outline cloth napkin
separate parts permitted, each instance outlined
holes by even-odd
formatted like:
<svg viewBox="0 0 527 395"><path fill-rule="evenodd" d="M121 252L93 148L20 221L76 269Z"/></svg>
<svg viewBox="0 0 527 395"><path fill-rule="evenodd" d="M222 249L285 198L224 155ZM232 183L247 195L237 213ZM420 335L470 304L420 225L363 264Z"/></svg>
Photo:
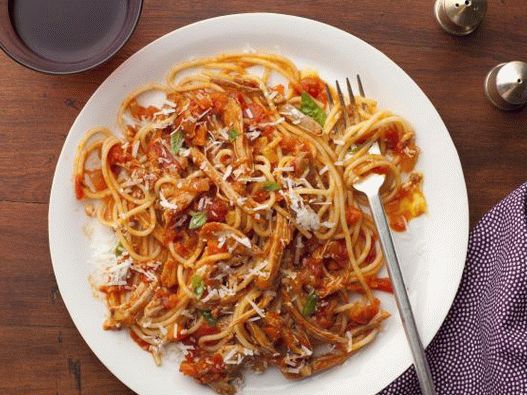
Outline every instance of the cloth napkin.
<svg viewBox="0 0 527 395"><path fill-rule="evenodd" d="M452 307L445 321L426 351L438 395L492 394L527 394L527 183L516 190L485 215L470 235L467 259L460 286ZM414 395L420 392L415 370L413 366L378 394Z"/></svg>

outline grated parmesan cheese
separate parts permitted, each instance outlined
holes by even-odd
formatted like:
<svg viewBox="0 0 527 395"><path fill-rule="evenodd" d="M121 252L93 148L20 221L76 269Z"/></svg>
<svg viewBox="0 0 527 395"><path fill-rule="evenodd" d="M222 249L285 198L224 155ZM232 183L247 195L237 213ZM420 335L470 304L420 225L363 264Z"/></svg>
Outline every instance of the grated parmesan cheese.
<svg viewBox="0 0 527 395"><path fill-rule="evenodd" d="M178 210L178 206L175 204L168 201L165 197L161 191L159 192L160 198L160 204L164 209L177 210Z"/></svg>
<svg viewBox="0 0 527 395"><path fill-rule="evenodd" d="M246 237L240 237L237 235L233 233L229 235L231 237L239 243L244 246L248 248L251 248L252 246L251 241Z"/></svg>
<svg viewBox="0 0 527 395"><path fill-rule="evenodd" d="M287 196L290 202L290 208L295 212L296 216L296 221L297 225L304 229L309 230L318 230L320 227L320 220L317 213L310 207L306 205L302 197L295 192L293 188L293 181L290 179L286 179L289 194ZM284 195L283 191L279 191Z"/></svg>
<svg viewBox="0 0 527 395"><path fill-rule="evenodd" d="M135 158L136 158L138 153L140 142L139 140L135 140L132 146L132 157Z"/></svg>
<svg viewBox="0 0 527 395"><path fill-rule="evenodd" d="M228 165L222 178L224 179L222 180L227 180L232 173L233 169L231 165Z"/></svg>
<svg viewBox="0 0 527 395"><path fill-rule="evenodd" d="M160 115L169 115L175 112L175 109L171 108L164 108L159 111L153 114L154 117Z"/></svg>
<svg viewBox="0 0 527 395"><path fill-rule="evenodd" d="M268 275L264 272L261 271L266 268L268 266L268 262L267 260L263 260L257 265L253 268L249 269L248 273L249 275L260 276L265 276Z"/></svg>
<svg viewBox="0 0 527 395"><path fill-rule="evenodd" d="M264 310L257 306L255 302L250 299L246 296L245 297L245 298L250 305L251 305L254 310L260 317L265 318L265 315Z"/></svg>
<svg viewBox="0 0 527 395"><path fill-rule="evenodd" d="M259 137L261 134L261 132L257 130L253 130L255 131L248 132L247 131L246 136L252 141Z"/></svg>
<svg viewBox="0 0 527 395"><path fill-rule="evenodd" d="M149 271L147 271L138 266L134 265L133 265L129 268L132 270L139 273L143 274L149 282L153 282L157 280L157 278L155 274Z"/></svg>

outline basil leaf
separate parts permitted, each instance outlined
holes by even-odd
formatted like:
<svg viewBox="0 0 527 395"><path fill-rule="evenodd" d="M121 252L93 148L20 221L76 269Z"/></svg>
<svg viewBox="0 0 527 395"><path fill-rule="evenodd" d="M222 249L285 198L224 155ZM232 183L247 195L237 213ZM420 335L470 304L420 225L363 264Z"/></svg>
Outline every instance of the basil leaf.
<svg viewBox="0 0 527 395"><path fill-rule="evenodd" d="M306 299L303 307L302 314L306 317L308 317L312 315L316 308L317 300L318 298L314 291L311 291L308 295Z"/></svg>
<svg viewBox="0 0 527 395"><path fill-rule="evenodd" d="M197 275L194 275L191 280L192 288L195 294L199 297L200 299L203 294L205 290L205 285L201 276Z"/></svg>
<svg viewBox="0 0 527 395"><path fill-rule="evenodd" d="M120 241L116 247L115 246L114 253L116 257L120 256L124 253L125 249L121 242Z"/></svg>
<svg viewBox="0 0 527 395"><path fill-rule="evenodd" d="M202 317L206 320L210 327L211 326L216 326L217 322L217 321L212 315L210 311L211 310L202 310L201 313Z"/></svg>
<svg viewBox="0 0 527 395"><path fill-rule="evenodd" d="M278 183L270 181L266 182L265 181L263 188L267 191L276 191L280 189L280 187Z"/></svg>
<svg viewBox="0 0 527 395"><path fill-rule="evenodd" d="M322 126L324 126L327 116L325 112L314 100L308 93L302 91L301 98L301 102L300 111L306 115L314 119L318 123Z"/></svg>
<svg viewBox="0 0 527 395"><path fill-rule="evenodd" d="M183 144L184 140L184 135L182 131L178 130L179 131L172 132L170 135L170 141L172 152L175 154L177 154L181 148Z"/></svg>
<svg viewBox="0 0 527 395"><path fill-rule="evenodd" d="M228 135L229 141L233 142L239 136L239 132L235 129L232 129L228 131Z"/></svg>
<svg viewBox="0 0 527 395"><path fill-rule="evenodd" d="M195 212L191 213L191 219L189 225L189 229L196 229L202 227L207 221L207 214L204 212Z"/></svg>

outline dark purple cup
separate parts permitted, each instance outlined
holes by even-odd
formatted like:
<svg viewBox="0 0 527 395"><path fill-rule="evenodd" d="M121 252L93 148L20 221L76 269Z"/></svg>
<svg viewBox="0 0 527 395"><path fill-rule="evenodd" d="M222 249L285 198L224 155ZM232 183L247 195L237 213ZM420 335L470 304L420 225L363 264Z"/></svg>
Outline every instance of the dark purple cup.
<svg viewBox="0 0 527 395"><path fill-rule="evenodd" d="M20 64L36 71L53 74L68 74L81 72L96 67L109 59L125 44L132 34L138 22L142 8L143 0L0 0L0 46L8 56Z"/></svg>

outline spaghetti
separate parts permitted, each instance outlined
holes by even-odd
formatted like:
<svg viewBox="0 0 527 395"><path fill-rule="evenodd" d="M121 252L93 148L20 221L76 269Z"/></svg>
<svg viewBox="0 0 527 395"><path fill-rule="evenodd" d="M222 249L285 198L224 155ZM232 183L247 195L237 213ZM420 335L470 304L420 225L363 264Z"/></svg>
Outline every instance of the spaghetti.
<svg viewBox="0 0 527 395"><path fill-rule="evenodd" d="M290 380L305 377L340 364L375 338L387 316L372 290L392 291L390 280L376 276L384 264L374 225L364 206L366 201L354 192L352 182L372 171L386 174L383 197L392 228L403 231L408 220L423 213L427 208L420 188L422 176L412 172L419 154L413 131L405 120L391 112L377 109L375 100L356 96L356 104L329 107L323 81L313 72L302 72L286 57L261 53L239 53L200 59L174 66L167 75L166 85L152 84L135 91L122 102L117 119L123 136L119 139L108 129L100 126L87 132L79 145L75 161L75 192L78 199L87 199L86 212L113 230L118 240L112 259L105 267L98 288L105 296L109 313L103 329L129 329L132 338L161 364L164 345L175 344L186 353L179 370L222 394L232 394L243 367L261 371L274 364ZM140 96L151 91L163 94L164 102L156 107L140 105ZM342 125L343 110L355 121L346 130ZM379 141L382 155L369 154L370 145Z"/></svg>

